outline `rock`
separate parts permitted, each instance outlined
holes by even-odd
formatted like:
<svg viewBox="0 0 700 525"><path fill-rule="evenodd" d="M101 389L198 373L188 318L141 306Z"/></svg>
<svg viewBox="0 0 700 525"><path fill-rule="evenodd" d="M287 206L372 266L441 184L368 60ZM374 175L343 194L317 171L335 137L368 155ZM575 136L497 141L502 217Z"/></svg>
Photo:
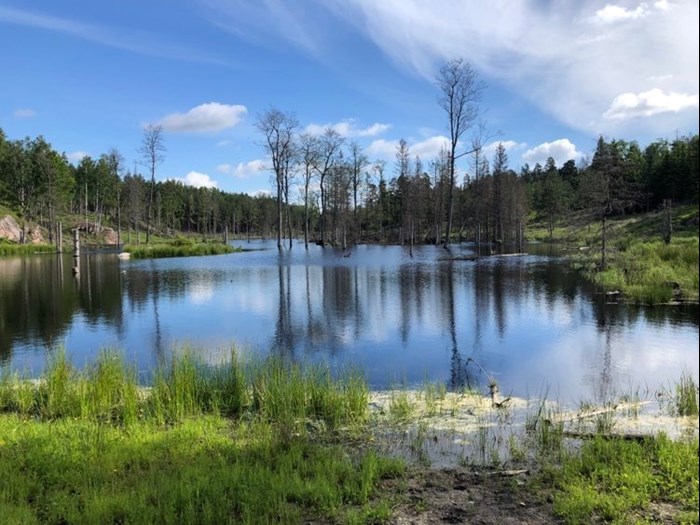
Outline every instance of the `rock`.
<svg viewBox="0 0 700 525"><path fill-rule="evenodd" d="M41 228L37 225L36 225L30 229L29 234L29 238L31 243L36 245L37 244L44 244L45 242Z"/></svg>
<svg viewBox="0 0 700 525"><path fill-rule="evenodd" d="M102 230L104 238L104 243L110 245L117 245L117 234L113 229L105 226Z"/></svg>
<svg viewBox="0 0 700 525"><path fill-rule="evenodd" d="M0 219L0 238L5 238L13 242L21 242L21 230L19 225L15 219L11 215L7 215Z"/></svg>

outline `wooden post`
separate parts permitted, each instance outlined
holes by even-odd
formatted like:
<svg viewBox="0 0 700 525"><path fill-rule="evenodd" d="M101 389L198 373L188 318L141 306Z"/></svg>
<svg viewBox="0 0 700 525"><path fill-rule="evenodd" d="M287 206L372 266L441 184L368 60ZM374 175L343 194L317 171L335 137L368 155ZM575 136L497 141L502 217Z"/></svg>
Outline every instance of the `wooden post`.
<svg viewBox="0 0 700 525"><path fill-rule="evenodd" d="M63 248L62 227L62 223L59 221L57 224L57 230L56 234L57 244L57 251L59 254L63 252Z"/></svg>
<svg viewBox="0 0 700 525"><path fill-rule="evenodd" d="M77 227L73 231L73 274L77 276L79 275L79 266L80 246L79 231Z"/></svg>

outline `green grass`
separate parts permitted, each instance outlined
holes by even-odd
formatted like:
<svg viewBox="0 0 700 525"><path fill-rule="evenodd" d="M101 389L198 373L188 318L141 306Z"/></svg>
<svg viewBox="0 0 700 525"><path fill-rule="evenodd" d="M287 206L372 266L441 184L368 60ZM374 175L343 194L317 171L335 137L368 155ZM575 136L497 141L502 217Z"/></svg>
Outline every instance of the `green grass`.
<svg viewBox="0 0 700 525"><path fill-rule="evenodd" d="M608 221L608 244L606 268L603 272L599 270L600 254L599 223L582 226L576 217L558 224L554 231L554 239L588 249L574 251L571 259L575 267L582 269L587 277L605 291L620 291L626 301L638 304L662 304L674 300L697 302L699 296L698 259L699 246L697 226L693 226L689 221L698 215L698 205L675 207L673 214L673 235L671 243L667 246L661 239L663 216L659 212L621 217ZM549 235L544 226L536 223L528 227L527 237L532 240L549 240Z"/></svg>
<svg viewBox="0 0 700 525"><path fill-rule="evenodd" d="M226 362L213 367L189 350L161 362L148 386L139 384L137 371L115 350L103 350L92 364L76 370L60 349L49 357L45 370L37 381L3 369L0 379L0 521L7 523L295 523L310 521L342 523L384 523L391 519L392 506L402 497L398 488L384 493L382 480L406 476L403 462L373 453L366 431L370 426L368 385L356 370L335 376L322 366L305 367L280 359L251 362L241 360L234 350ZM627 523L659 521L656 512L672 512L674 523L698 523L698 440L673 442L662 435L637 442L599 437L585 441L579 449L565 445L562 424L546 401L546 394L529 408L525 424L526 440L508 443L524 461L537 461L534 487L547 492L559 517L567 523L611 522ZM697 414L697 383L688 373L671 387L677 414ZM388 422L417 419L415 401L401 389L390 400ZM447 396L442 386L426 384L421 393L429 412ZM428 434L427 423L421 422L410 445L421 460ZM480 436L486 458L491 436L485 428ZM501 461L492 453L494 466Z"/></svg>
<svg viewBox="0 0 700 525"><path fill-rule="evenodd" d="M133 258L139 259L146 258L178 257L191 256L214 255L243 251L239 248L235 248L229 245L218 242L185 242L177 238L175 241L163 243L144 245L128 245L124 247L124 251L129 252Z"/></svg>
<svg viewBox="0 0 700 525"><path fill-rule="evenodd" d="M665 303L675 298L698 300L698 252L699 248L698 237L674 239L668 246L660 240L653 241L625 240L624 245L611 255L609 268L602 272L591 272L590 274L594 282L607 290L621 290L630 302L652 304Z"/></svg>
<svg viewBox="0 0 700 525"><path fill-rule="evenodd" d="M176 426L159 426L149 422L139 422L126 429L83 419L60 419L48 423L13 415L0 417L0 510L4 523L209 523L300 523L309 518L318 517L341 521L362 521L389 507L385 502L375 500L375 489L379 479L401 475L402 464L368 453L353 458L337 445L320 445L303 439L281 440L271 425L256 421L235 423L217 415L185 420Z"/></svg>
<svg viewBox="0 0 700 525"><path fill-rule="evenodd" d="M379 480L402 475L403 463L365 451L355 451L342 445L341 437L351 428L360 429L368 416L368 392L364 380L355 372L333 378L323 367L304 368L274 358L262 363L241 363L233 352L229 363L215 367L207 365L190 352L167 361L156 371L151 388L139 387L135 371L117 352L104 351L91 366L79 371L73 368L62 351L52 356L41 379L32 382L5 371L0 382L0 510L4 523L299 523L309 518L351 523L375 523L388 519L392 502L376 493Z"/></svg>
<svg viewBox="0 0 700 525"><path fill-rule="evenodd" d="M668 388L662 388L657 394L661 407L665 409L671 416L677 417L698 416L700 411L698 402L699 394L699 388L697 382L688 371L683 371L679 381Z"/></svg>
<svg viewBox="0 0 700 525"><path fill-rule="evenodd" d="M56 248L54 245L42 244L19 244L7 241L4 239L0 239L0 256L23 255L28 255L40 253L56 253Z"/></svg>
<svg viewBox="0 0 700 525"><path fill-rule="evenodd" d="M688 442L675 442L661 435L640 442L598 437L584 443L580 451L563 462L562 466L545 472L541 478L545 484L554 486L553 501L555 512L568 524L584 524L601 522L626 523L670 522L656 515L656 506L663 505L667 512L671 512L673 523L698 523L698 439Z"/></svg>

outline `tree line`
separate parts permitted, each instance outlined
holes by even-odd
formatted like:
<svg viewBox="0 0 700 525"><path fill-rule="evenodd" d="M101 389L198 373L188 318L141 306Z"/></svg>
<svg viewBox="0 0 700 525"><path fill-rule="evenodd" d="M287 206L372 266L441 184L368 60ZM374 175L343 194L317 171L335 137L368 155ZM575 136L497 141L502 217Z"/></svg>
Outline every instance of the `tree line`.
<svg viewBox="0 0 700 525"><path fill-rule="evenodd" d="M42 137L8 140L0 129L0 203L16 211L21 218L49 227L66 213L82 217L82 222L92 229L121 222L123 231L146 231L150 204L152 229L165 233L181 231L212 235L228 230L232 235L290 238L299 236L310 242L337 244L359 242L428 243L443 242L448 220L448 205L450 188L454 198L454 238L486 242L521 243L526 220L535 216L552 225L573 211L586 212L599 218L658 209L669 200L678 203L698 201L698 135L655 141L642 150L635 142L599 139L591 160L569 160L559 167L551 157L543 164L525 165L517 172L509 167L508 155L501 143L490 160L480 151L474 152L471 170L452 185L449 149L426 162L411 153L406 141L400 140L393 163L369 159L357 142L346 142L335 130L327 129L320 137L301 133L294 136L297 160L285 159L280 166L279 193L257 196L189 186L174 180L156 181L154 185L135 169L126 169L121 155L115 149L96 158L86 156L73 165Z"/></svg>
<svg viewBox="0 0 700 525"><path fill-rule="evenodd" d="M673 202L698 202L698 135L655 141L643 149L635 142L599 137L592 159L567 160L561 167L551 157L543 164L525 165L517 172L510 167L505 147L498 143L490 160L484 151L488 136L485 125L479 118L479 101L484 87L469 64L456 59L443 66L436 77L438 103L447 118L448 142L436 158L424 159L412 154L406 140L399 141L393 162L370 159L357 142L349 141L330 126L319 135L304 133L294 113L273 107L258 115L255 123L272 172L273 195L250 195L189 186L174 180L156 181L156 170L165 158L165 146L161 128L152 126L145 128L137 160L148 178L134 168L128 169L121 154L114 149L95 158L86 156L73 165L42 137L9 140L0 128L0 203L16 211L23 220L36 222L48 229L50 243L58 218L66 214L82 217L82 227L95 231L107 224L130 236L157 231L167 235L178 231L212 235L227 232L235 236L276 237L279 248L298 237L323 245L347 246L359 242L386 242L411 245L429 243L448 245L455 240L508 244L519 250L525 240L525 224L534 217L545 220L551 233L557 221L574 211L602 223L604 241L606 220L618 214L653 210ZM460 175L455 162L461 158L469 159L470 169Z"/></svg>

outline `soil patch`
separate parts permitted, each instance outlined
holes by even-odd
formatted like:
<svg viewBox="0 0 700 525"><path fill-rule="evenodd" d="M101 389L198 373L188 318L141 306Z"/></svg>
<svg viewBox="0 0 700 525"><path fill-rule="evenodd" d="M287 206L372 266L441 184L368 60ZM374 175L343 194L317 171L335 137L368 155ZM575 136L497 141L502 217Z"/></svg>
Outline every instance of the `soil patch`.
<svg viewBox="0 0 700 525"><path fill-rule="evenodd" d="M527 484L527 474L511 476L492 471L476 471L465 468L454 469L413 469L408 475L406 480L399 482L392 480L384 487L391 491L396 490L402 492L390 523L399 524L435 524L439 523L492 525L538 524L558 524L563 522L554 515L552 505L546 497L533 491ZM402 483L408 484L402 489L391 484Z"/></svg>

